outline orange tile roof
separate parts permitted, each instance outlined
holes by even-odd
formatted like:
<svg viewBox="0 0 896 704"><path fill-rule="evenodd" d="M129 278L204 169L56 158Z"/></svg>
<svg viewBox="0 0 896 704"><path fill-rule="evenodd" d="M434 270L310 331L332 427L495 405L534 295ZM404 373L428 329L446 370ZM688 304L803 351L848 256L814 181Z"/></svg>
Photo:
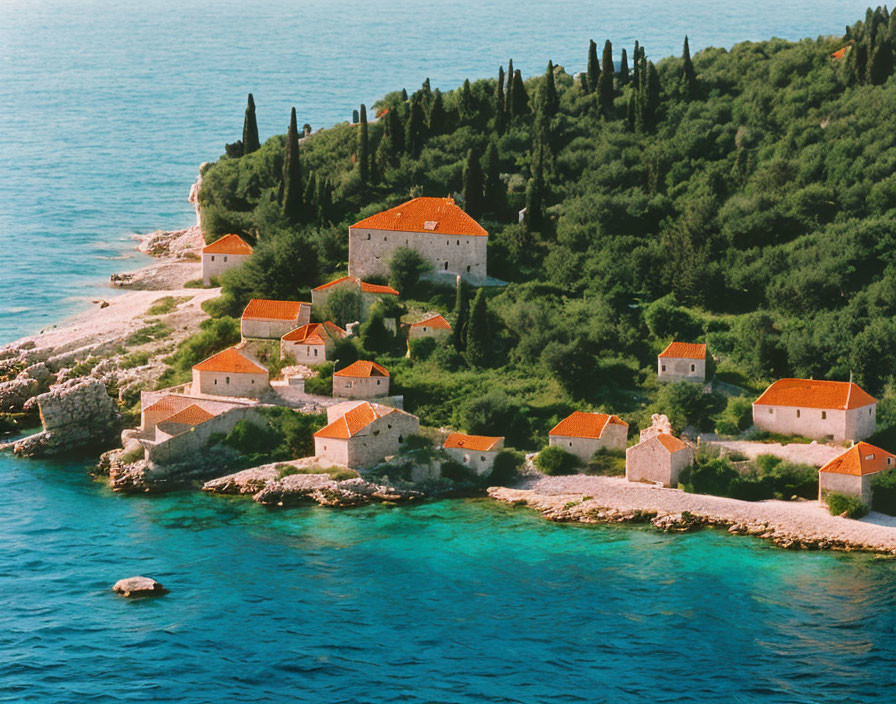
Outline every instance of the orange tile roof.
<svg viewBox="0 0 896 704"><path fill-rule="evenodd" d="M234 348L229 348L212 356L194 366L193 370L199 371L233 373L262 374L268 375L268 370L253 361Z"/></svg>
<svg viewBox="0 0 896 704"><path fill-rule="evenodd" d="M857 476L862 476L875 473L889 469L896 468L896 456L882 449L865 442L860 442L822 467L819 471Z"/></svg>
<svg viewBox="0 0 896 704"><path fill-rule="evenodd" d="M687 343L679 342L671 342L658 356L662 358L700 359L705 360L707 355L707 348L706 344Z"/></svg>
<svg viewBox="0 0 896 704"><path fill-rule="evenodd" d="M443 448L449 448L468 449L477 452L485 452L493 450L498 443L505 438L497 437L470 435L459 433L450 433L443 444Z"/></svg>
<svg viewBox="0 0 896 704"><path fill-rule="evenodd" d="M452 330L451 326L443 316L437 314L428 318L411 324L410 327L428 326L434 329L441 329Z"/></svg>
<svg viewBox="0 0 896 704"><path fill-rule="evenodd" d="M376 214L354 224L351 228L424 233L443 235L488 236L488 232L471 217L455 204L453 198L418 197L385 211Z"/></svg>
<svg viewBox="0 0 896 704"><path fill-rule="evenodd" d="M357 361L341 370L334 373L335 376L343 377L366 378L379 376L384 377L389 377L389 372L382 366L374 362L361 360Z"/></svg>
<svg viewBox="0 0 896 704"><path fill-rule="evenodd" d="M367 283L361 280L357 277L349 276L345 276L317 287L312 291L323 291L348 281L352 281L359 285L362 292L367 293L382 294L399 295L399 292L390 286Z"/></svg>
<svg viewBox="0 0 896 704"><path fill-rule="evenodd" d="M876 399L862 389L856 383L825 380L813 380L788 378L779 380L770 385L766 390L753 404L758 405L781 406L843 410L850 410L876 403Z"/></svg>
<svg viewBox="0 0 896 704"><path fill-rule="evenodd" d="M311 306L311 304L306 302L270 300L266 299L251 299L249 303L246 307L242 315L242 319L279 320L296 320L300 315L302 306Z"/></svg>
<svg viewBox="0 0 896 704"><path fill-rule="evenodd" d="M847 45L836 51L831 54L831 57L836 60L844 58L848 49L850 48L850 45Z"/></svg>
<svg viewBox="0 0 896 704"><path fill-rule="evenodd" d="M202 249L202 254L251 255L253 251L252 247L236 234L228 234L209 244Z"/></svg>
<svg viewBox="0 0 896 704"><path fill-rule="evenodd" d="M166 395L154 403L144 409L144 413L151 412L164 412L172 414L180 411L193 403L190 399L182 396Z"/></svg>
<svg viewBox="0 0 896 704"><path fill-rule="evenodd" d="M671 453L677 452L687 448L687 444L680 439L673 436L667 433L661 433L655 436L662 445Z"/></svg>
<svg viewBox="0 0 896 704"><path fill-rule="evenodd" d="M609 424L616 424L628 427L626 423L616 416L600 413L592 413L576 411L550 430L549 435L554 436L589 438L595 439L600 438L605 427Z"/></svg>
<svg viewBox="0 0 896 704"><path fill-rule="evenodd" d="M163 423L175 423L192 426L197 426L215 417L213 414L203 409L197 405L191 403L191 405L169 417L164 419Z"/></svg>
<svg viewBox="0 0 896 704"><path fill-rule="evenodd" d="M281 339L285 341L297 342L312 345L325 345L325 336L331 338L341 338L345 336L345 331L341 328L330 321L322 323L310 323L295 329L284 335Z"/></svg>
<svg viewBox="0 0 896 704"><path fill-rule="evenodd" d="M379 418L401 411L396 409L378 404L374 405L368 402L363 402L320 430L314 433L314 437L340 439L350 439Z"/></svg>

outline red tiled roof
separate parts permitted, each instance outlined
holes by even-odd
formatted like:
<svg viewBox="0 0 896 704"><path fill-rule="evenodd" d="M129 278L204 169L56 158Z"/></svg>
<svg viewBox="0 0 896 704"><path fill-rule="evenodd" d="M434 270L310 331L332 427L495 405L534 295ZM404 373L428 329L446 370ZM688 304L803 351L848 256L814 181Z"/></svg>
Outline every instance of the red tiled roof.
<svg viewBox="0 0 896 704"><path fill-rule="evenodd" d="M551 429L548 435L555 436L589 438L595 439L600 438L605 427L609 424L618 424L627 428L629 425L616 416L600 413L592 413L576 411Z"/></svg>
<svg viewBox="0 0 896 704"><path fill-rule="evenodd" d="M844 58L847 52L851 45L847 45L832 53L831 57L836 60Z"/></svg>
<svg viewBox="0 0 896 704"><path fill-rule="evenodd" d="M497 437L470 435L459 433L450 433L443 444L443 448L449 448L468 449L477 452L485 452L493 450L504 437Z"/></svg>
<svg viewBox="0 0 896 704"><path fill-rule="evenodd" d="M202 254L251 255L253 251L252 247L236 234L228 234L209 244L202 249Z"/></svg>
<svg viewBox="0 0 896 704"><path fill-rule="evenodd" d="M311 306L311 304L306 302L272 300L264 299L251 299L244 311L241 319L279 320L296 320L300 315L302 306Z"/></svg>
<svg viewBox="0 0 896 704"><path fill-rule="evenodd" d="M323 291L348 281L352 281L359 285L362 292L367 293L382 294L399 295L399 292L390 286L367 283L361 280L357 277L349 276L345 276L317 287L312 291Z"/></svg>
<svg viewBox="0 0 896 704"><path fill-rule="evenodd" d="M286 341L297 342L312 345L325 345L325 337L336 338L341 338L345 336L345 331L330 321L322 323L310 323L295 329L289 332L280 339Z"/></svg>
<svg viewBox="0 0 896 704"><path fill-rule="evenodd" d="M707 355L707 348L706 344L687 343L679 342L671 342L664 351L657 355L661 358L669 358L698 359L705 360Z"/></svg>
<svg viewBox="0 0 896 704"><path fill-rule="evenodd" d="M896 456L882 449L865 442L859 442L851 448L832 460L822 467L819 471L857 476L862 476L882 471L888 469L896 468Z"/></svg>
<svg viewBox="0 0 896 704"><path fill-rule="evenodd" d="M368 402L363 402L320 430L314 433L314 437L341 439L348 439L355 436L362 430L379 418L401 411L396 409L378 404L374 405Z"/></svg>
<svg viewBox="0 0 896 704"><path fill-rule="evenodd" d="M168 423L175 423L192 426L197 426L209 420L215 416L211 413L194 404L193 404L165 419L161 422Z"/></svg>
<svg viewBox="0 0 896 704"><path fill-rule="evenodd" d="M761 405L812 408L824 409L849 410L864 407L878 401L854 383L837 381L786 378L779 380L770 385L766 390L753 404Z"/></svg>
<svg viewBox="0 0 896 704"><path fill-rule="evenodd" d="M365 378L374 377L389 377L389 372L382 366L374 362L361 360L357 361L341 370L334 373L334 376L345 377Z"/></svg>
<svg viewBox="0 0 896 704"><path fill-rule="evenodd" d="M193 403L190 399L182 396L166 395L154 403L144 409L144 413L151 412L163 412L171 414L181 411Z"/></svg>
<svg viewBox="0 0 896 704"><path fill-rule="evenodd" d="M452 198L418 197L385 211L376 214L354 224L350 228L427 233L443 235L481 236L488 237L488 232L453 202Z"/></svg>
<svg viewBox="0 0 896 704"><path fill-rule="evenodd" d="M411 328L426 326L435 329L439 329L452 330L451 326L443 316L437 314L428 318L411 324Z"/></svg>
<svg viewBox="0 0 896 704"><path fill-rule="evenodd" d="M229 348L204 360L193 367L194 370L202 372L211 372L261 374L268 375L268 370L253 361L234 348Z"/></svg>
<svg viewBox="0 0 896 704"><path fill-rule="evenodd" d="M667 433L661 433L655 436L658 440L671 454L687 448L687 444L681 440Z"/></svg>

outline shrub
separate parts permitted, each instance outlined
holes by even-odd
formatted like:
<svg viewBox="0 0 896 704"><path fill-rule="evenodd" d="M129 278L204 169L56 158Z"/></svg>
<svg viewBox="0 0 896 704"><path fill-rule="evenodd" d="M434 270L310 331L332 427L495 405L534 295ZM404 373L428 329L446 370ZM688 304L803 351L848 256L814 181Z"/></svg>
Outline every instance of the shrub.
<svg viewBox="0 0 896 704"><path fill-rule="evenodd" d="M404 297L408 297L415 288L421 277L432 269L432 265L414 250L405 247L401 247L395 250L389 262L389 284L398 291Z"/></svg>
<svg viewBox="0 0 896 704"><path fill-rule="evenodd" d="M349 323L359 321L362 315L362 296L358 291L352 288L340 288L330 292L327 298L326 315L329 320L342 327Z"/></svg>
<svg viewBox="0 0 896 704"><path fill-rule="evenodd" d="M334 367L333 362L327 362L313 368L318 372L317 376L305 378L305 391L310 394L329 396L332 392L332 378Z"/></svg>
<svg viewBox="0 0 896 704"><path fill-rule="evenodd" d="M860 497L833 492L826 492L823 497L828 506L830 513L835 516L844 515L849 518L857 519L865 516L868 512L868 506L864 503Z"/></svg>
<svg viewBox="0 0 896 704"><path fill-rule="evenodd" d="M327 474L333 481L341 481L356 478L359 476L358 472L347 468L333 467L326 469L316 465L308 467L298 467L287 464L277 464L275 468L278 470L278 478L282 479L287 476L296 475Z"/></svg>
<svg viewBox="0 0 896 704"><path fill-rule="evenodd" d="M770 455L762 455L756 458L756 463L761 475L768 483L775 498L790 500L794 495L808 499L813 499L817 497L818 489L818 471L814 466L792 463Z"/></svg>
<svg viewBox="0 0 896 704"><path fill-rule="evenodd" d="M524 454L510 449L504 449L499 452L495 459L489 479L490 483L501 485L505 485L514 482L519 476L519 468L524 461Z"/></svg>
<svg viewBox="0 0 896 704"><path fill-rule="evenodd" d="M472 483L478 480L475 470L471 467L462 464L454 460L448 460L441 463L440 473L443 478L447 478L456 483Z"/></svg>
<svg viewBox="0 0 896 704"><path fill-rule="evenodd" d="M124 344L129 347L142 345L157 340L162 339L171 334L172 328L161 322L155 322L140 329L132 334L126 339Z"/></svg>
<svg viewBox="0 0 896 704"><path fill-rule="evenodd" d="M500 435L506 436L508 443L514 446L526 446L528 440L529 424L521 403L500 390L492 390L483 395L469 399L456 410L455 426L465 428L469 433L495 436Z"/></svg>
<svg viewBox="0 0 896 704"><path fill-rule="evenodd" d="M730 397L727 401L726 407L716 419L715 428L717 433L725 435L735 435L749 428L752 423L752 402L747 397Z"/></svg>
<svg viewBox="0 0 896 704"><path fill-rule="evenodd" d="M567 475L575 473L580 465L580 461L576 456L569 453L557 446L548 445L536 457L534 461L536 467L543 473L549 475Z"/></svg>
<svg viewBox="0 0 896 704"><path fill-rule="evenodd" d="M605 448L600 448L593 456L586 466L585 472L590 475L613 476L625 476L625 452L618 450L609 450Z"/></svg>
<svg viewBox="0 0 896 704"><path fill-rule="evenodd" d="M423 361L427 360L431 357L437 346L436 338L428 337L409 340L409 350L412 359Z"/></svg>
<svg viewBox="0 0 896 704"><path fill-rule="evenodd" d="M737 471L726 458L714 458L702 463L698 463L682 471L679 482L686 491L693 493L711 494L721 496L731 496L732 485L740 476Z"/></svg>
<svg viewBox="0 0 896 704"><path fill-rule="evenodd" d="M871 480L872 494L872 507L877 511L891 515L896 515L896 470L883 471L874 475Z"/></svg>
<svg viewBox="0 0 896 704"><path fill-rule="evenodd" d="M120 463L125 465L135 463L145 458L145 451L142 446L138 446L121 454L118 459Z"/></svg>
<svg viewBox="0 0 896 704"><path fill-rule="evenodd" d="M667 415L675 431L679 433L689 426L695 426L702 430L706 430L712 427L710 417L723 409L725 401L721 395L713 393L705 393L702 385L689 382L680 382L676 383L663 384L660 388L655 401L648 409L647 416L654 413L661 413Z"/></svg>

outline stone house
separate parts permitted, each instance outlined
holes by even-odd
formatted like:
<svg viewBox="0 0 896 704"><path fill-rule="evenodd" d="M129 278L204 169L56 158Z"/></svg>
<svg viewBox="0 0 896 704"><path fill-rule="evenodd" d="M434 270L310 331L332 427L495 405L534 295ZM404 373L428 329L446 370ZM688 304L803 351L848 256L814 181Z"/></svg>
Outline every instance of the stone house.
<svg viewBox="0 0 896 704"><path fill-rule="evenodd" d="M643 439L638 444L626 449L626 479L631 482L640 482L659 483L666 487L676 487L679 475L684 468L690 466L694 460L694 452L688 444L670 434L658 432Z"/></svg>
<svg viewBox="0 0 896 704"><path fill-rule="evenodd" d="M191 404L182 410L159 422L156 427L155 440L159 442L191 430L195 427L212 419L216 416L195 404Z"/></svg>
<svg viewBox="0 0 896 704"><path fill-rule="evenodd" d="M408 328L408 340L418 339L428 337L439 339L443 339L451 335L452 327L442 315L435 314L417 322L410 324Z"/></svg>
<svg viewBox="0 0 896 704"><path fill-rule="evenodd" d="M314 434L315 455L336 464L354 468L361 468L373 466L399 451L408 437L419 432L419 422L417 417L401 410L379 404L361 401Z"/></svg>
<svg viewBox="0 0 896 704"><path fill-rule="evenodd" d="M658 381L687 381L704 382L708 379L707 346L703 344L672 342L658 355Z"/></svg>
<svg viewBox="0 0 896 704"><path fill-rule="evenodd" d="M452 459L465 466L472 468L479 477L490 473L494 464L495 459L504 446L504 437L494 437L470 435L459 433L450 433L442 446L444 450Z"/></svg>
<svg viewBox="0 0 896 704"><path fill-rule="evenodd" d="M195 397L180 391L181 387L176 387L176 390L148 391L141 392L141 421L139 431L139 438L151 441L156 440L156 429L162 424L191 406L195 406L212 417L217 416L234 408L255 405L257 401L247 399Z"/></svg>
<svg viewBox="0 0 896 704"><path fill-rule="evenodd" d="M345 276L312 289L311 293L312 303L318 315L322 315L321 311L326 311L327 300L333 291L346 289L355 291L361 296L361 309L359 313L359 323L368 320L370 307L384 296L398 296L399 292L390 286L367 283L354 276Z"/></svg>
<svg viewBox="0 0 896 704"><path fill-rule="evenodd" d="M252 247L236 234L228 234L209 244L202 249L201 257L202 261L202 278L204 286L210 286L212 278L220 276L228 270L242 266L253 253Z"/></svg>
<svg viewBox="0 0 896 704"><path fill-rule="evenodd" d="M298 364L316 365L332 358L332 354L336 341L344 338L347 334L344 330L330 321L322 323L310 323L289 332L281 338L281 359L291 358Z"/></svg>
<svg viewBox="0 0 896 704"><path fill-rule="evenodd" d="M206 359L192 368L192 383L191 392L192 396L205 395L257 398L270 390L268 370L258 364L235 348L229 348Z"/></svg>
<svg viewBox="0 0 896 704"><path fill-rule="evenodd" d="M389 396L390 374L384 367L374 362L362 360L354 363L333 374L333 396L338 397L363 399Z"/></svg>
<svg viewBox="0 0 896 704"><path fill-rule="evenodd" d="M433 266L433 275L450 276L453 283L457 276L473 284L484 284L487 279L487 250L488 232L454 203L453 198L418 197L385 211L375 214L356 223L349 228L349 274L358 277L381 277L389 275L389 261L397 248L408 248L417 252Z"/></svg>
<svg viewBox="0 0 896 704"><path fill-rule="evenodd" d="M753 404L753 421L756 428L771 432L817 439L829 439L835 442L858 441L868 437L875 432L877 400L854 383L837 381L787 378L779 380L770 385Z"/></svg>
<svg viewBox="0 0 896 704"><path fill-rule="evenodd" d="M549 433L549 445L557 446L576 456L583 462L587 463L598 450L604 449L621 451L625 450L627 442L628 424L614 415L576 411L556 425Z"/></svg>
<svg viewBox="0 0 896 704"><path fill-rule="evenodd" d="M868 443L861 441L819 469L819 500L823 500L824 493L831 492L859 496L869 506L872 500L871 480L874 474L896 468L896 456Z"/></svg>
<svg viewBox="0 0 896 704"><path fill-rule="evenodd" d="M280 339L289 332L310 322L311 304L306 302L259 299L251 299L241 316L241 334L244 339L249 338Z"/></svg>

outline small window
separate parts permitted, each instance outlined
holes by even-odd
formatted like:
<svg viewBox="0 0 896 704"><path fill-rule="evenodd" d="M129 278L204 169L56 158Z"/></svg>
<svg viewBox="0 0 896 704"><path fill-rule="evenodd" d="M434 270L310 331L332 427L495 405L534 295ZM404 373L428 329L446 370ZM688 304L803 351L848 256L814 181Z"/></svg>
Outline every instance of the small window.
<svg viewBox="0 0 896 704"><path fill-rule="evenodd" d="M480 458L481 461L484 462L486 461L486 458L483 454Z"/></svg>
<svg viewBox="0 0 896 704"><path fill-rule="evenodd" d="M385 235L384 237L384 242L388 241L387 240L387 238Z"/></svg>
<svg viewBox="0 0 896 704"><path fill-rule="evenodd" d="M403 436L401 435L399 435L398 442L400 444L404 443L403 442Z"/></svg>
<svg viewBox="0 0 896 704"><path fill-rule="evenodd" d="M226 377L225 378L225 384L230 384L230 377L228 376Z"/></svg>
<svg viewBox="0 0 896 704"><path fill-rule="evenodd" d="M214 380L214 385L217 385L217 381L218 381L216 377Z"/></svg>
<svg viewBox="0 0 896 704"><path fill-rule="evenodd" d="M370 233L368 233L367 239L370 240L372 239L372 234Z"/></svg>
<svg viewBox="0 0 896 704"><path fill-rule="evenodd" d="M376 383L378 386L381 385L381 380L379 379L377 379Z"/></svg>
<svg viewBox="0 0 896 704"><path fill-rule="evenodd" d="M661 366L661 371L664 372L666 371L666 366L667 365L663 364Z"/></svg>
<svg viewBox="0 0 896 704"><path fill-rule="evenodd" d="M797 409L796 412L796 417L799 418L801 417L801 413L800 409Z"/></svg>
<svg viewBox="0 0 896 704"><path fill-rule="evenodd" d="M250 383L254 385L255 381L256 380L252 379L251 378Z"/></svg>
<svg viewBox="0 0 896 704"><path fill-rule="evenodd" d="M696 366L695 364L691 364L690 366L690 370L692 373L696 371Z"/></svg>
<svg viewBox="0 0 896 704"><path fill-rule="evenodd" d="M346 381L345 384L345 388L352 388L352 382L350 381Z"/></svg>
<svg viewBox="0 0 896 704"><path fill-rule="evenodd" d="M460 244L460 240L458 239L456 243L458 247Z"/></svg>
<svg viewBox="0 0 896 704"><path fill-rule="evenodd" d="M889 467L892 463L892 457L888 457L887 460L887 464Z"/></svg>
<svg viewBox="0 0 896 704"><path fill-rule="evenodd" d="M469 264L466 268L467 272L469 273L471 271L471 267Z"/></svg>
<svg viewBox="0 0 896 704"><path fill-rule="evenodd" d="M823 421L824 420L827 418L827 414L826 411L822 411L821 413L821 417Z"/></svg>
<svg viewBox="0 0 896 704"><path fill-rule="evenodd" d="M223 258L223 262L226 263L228 262L228 257L226 254Z"/></svg>
<svg viewBox="0 0 896 704"><path fill-rule="evenodd" d="M470 459L469 455L466 455L466 453L463 457L463 463L465 464L469 463Z"/></svg>
<svg viewBox="0 0 896 704"><path fill-rule="evenodd" d="M314 356L317 357L318 355L318 350L315 348L313 352L314 352Z"/></svg>
<svg viewBox="0 0 896 704"><path fill-rule="evenodd" d="M427 327L425 325L422 330L424 331L422 332L426 332L427 331Z"/></svg>
<svg viewBox="0 0 896 704"><path fill-rule="evenodd" d="M869 407L869 412L868 410L869 417L872 413L872 409L873 408Z"/></svg>
<svg viewBox="0 0 896 704"><path fill-rule="evenodd" d="M573 445L573 444L570 440L569 442L569 447L572 447Z"/></svg>
<svg viewBox="0 0 896 704"><path fill-rule="evenodd" d="M769 408L768 410L769 414L773 414L774 413L774 409L773 408Z"/></svg>
<svg viewBox="0 0 896 704"><path fill-rule="evenodd" d="M213 262L215 261L215 257L213 254L211 257L211 261Z"/></svg>
<svg viewBox="0 0 896 704"><path fill-rule="evenodd" d="M448 268L448 264L447 259L444 264L444 270L447 270Z"/></svg>

